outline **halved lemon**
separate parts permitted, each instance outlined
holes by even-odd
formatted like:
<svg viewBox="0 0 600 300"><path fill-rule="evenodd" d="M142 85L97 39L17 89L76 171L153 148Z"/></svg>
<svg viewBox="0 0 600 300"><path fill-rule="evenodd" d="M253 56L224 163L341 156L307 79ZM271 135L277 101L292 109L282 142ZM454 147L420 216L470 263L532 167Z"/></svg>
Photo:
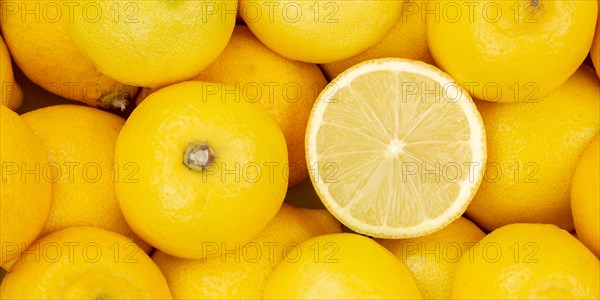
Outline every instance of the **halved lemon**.
<svg viewBox="0 0 600 300"><path fill-rule="evenodd" d="M448 75L428 64L406 59L387 58L363 62L342 73L323 90L313 108L307 129L306 150L311 179L319 196L331 213L352 230L370 236L386 238L404 238L421 236L437 231L461 216L470 202L482 180L486 157L485 131L482 120L469 94Z"/></svg>

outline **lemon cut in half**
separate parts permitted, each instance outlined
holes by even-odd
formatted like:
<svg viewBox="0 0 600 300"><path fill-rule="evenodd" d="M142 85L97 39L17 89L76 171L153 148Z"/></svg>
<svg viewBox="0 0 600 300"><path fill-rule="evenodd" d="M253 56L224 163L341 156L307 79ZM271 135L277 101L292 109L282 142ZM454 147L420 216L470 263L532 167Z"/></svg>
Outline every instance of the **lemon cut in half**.
<svg viewBox="0 0 600 300"><path fill-rule="evenodd" d="M311 180L323 202L333 215L352 230L369 236L385 238L404 238L421 236L437 231L461 216L470 202L482 180L486 157L485 130L480 116L470 96L449 76L433 66L417 61L405 59L387 58L363 62L342 73L323 90L313 108L307 130L306 142L307 162L311 171Z"/></svg>

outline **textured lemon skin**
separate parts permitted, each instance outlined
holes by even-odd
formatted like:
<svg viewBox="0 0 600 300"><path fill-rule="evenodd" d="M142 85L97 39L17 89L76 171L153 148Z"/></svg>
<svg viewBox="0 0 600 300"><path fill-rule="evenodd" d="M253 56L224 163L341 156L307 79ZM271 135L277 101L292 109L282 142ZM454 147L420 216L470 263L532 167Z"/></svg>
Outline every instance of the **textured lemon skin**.
<svg viewBox="0 0 600 300"><path fill-rule="evenodd" d="M545 224L511 224L495 230L482 239L478 244L472 247L469 255L463 255L457 266L451 297L453 299L598 299L600 295L600 265L598 259L582 244L567 232L553 225Z"/></svg>
<svg viewBox="0 0 600 300"><path fill-rule="evenodd" d="M426 19L422 17L424 8L428 1L419 1L409 0L403 2L401 9L402 11L401 16L396 24L389 33L373 46L362 52L356 55L346 59L329 63L323 64L321 66L329 79L335 78L342 72L359 63L367 60L390 57L405 58L423 61L430 64L435 63L429 51L427 39Z"/></svg>
<svg viewBox="0 0 600 300"><path fill-rule="evenodd" d="M435 233L418 238L389 240L378 240L378 242L395 255L408 267L425 299L450 299L453 279L456 266L462 255L468 255L469 249L485 236L484 232L466 218L461 217Z"/></svg>
<svg viewBox="0 0 600 300"><path fill-rule="evenodd" d="M5 277L0 288L0 296L4 299L172 299L166 280L152 260L132 241L116 233L93 227L71 227L51 233L36 241L28 250L28 254L21 256L12 269Z"/></svg>
<svg viewBox="0 0 600 300"><path fill-rule="evenodd" d="M590 52L590 55L597 74L600 79L600 3L599 5L599 9L594 38L593 41Z"/></svg>
<svg viewBox="0 0 600 300"><path fill-rule="evenodd" d="M15 62L29 79L49 92L71 100L82 102L92 106L111 105L103 103L103 96L120 95L131 100L138 91L137 87L120 83L100 72L91 60L83 55L78 49L69 35L63 22L68 20L69 13L55 10L64 6L54 1L41 0L37 1L18 0L4 2L3 9L15 9L15 13L6 13L1 24L2 34ZM21 9L27 9L35 13L27 14Z"/></svg>
<svg viewBox="0 0 600 300"><path fill-rule="evenodd" d="M428 14L428 41L431 52L438 66L455 78L457 82L466 87L474 98L489 101L515 103L541 98L556 89L572 75L585 59L591 46L597 14L597 1L581 1L577 0L563 1L537 1L536 9L531 7L533 1L504 1L488 0L471 2L467 1L440 1L430 1L428 9L438 12ZM458 10L463 13L457 17L442 12Z"/></svg>
<svg viewBox="0 0 600 300"><path fill-rule="evenodd" d="M486 230L490 231L501 226L513 223L550 223L570 231L574 228L570 205L571 180L579 156L599 130L600 126L599 113L600 84L591 67L583 66L568 81L557 90L533 103L502 104L480 101L476 102L486 129L488 149L488 160L484 179L478 191L466 212L470 219Z"/></svg>
<svg viewBox="0 0 600 300"><path fill-rule="evenodd" d="M12 67L12 62L10 54L3 39L0 35L0 82L2 90L1 91L1 100L0 104L6 106L14 111L19 108L22 103L23 94L21 89L18 83L14 79Z"/></svg>
<svg viewBox="0 0 600 300"><path fill-rule="evenodd" d="M296 1L282 0L267 2L252 0L241 0L240 5L240 13L245 22L256 36L266 45L277 53L290 59L313 63L326 63L345 59L360 53L377 43L392 29L400 17L402 1L327 1L323 0L313 1Z"/></svg>
<svg viewBox="0 0 600 300"><path fill-rule="evenodd" d="M142 238L157 249L174 256L193 259L201 258L204 242L246 243L258 234L275 215L282 203L287 189L286 174L287 154L284 136L276 123L260 105L240 100L237 92L225 93L225 89L233 89L220 84L191 81L168 86L150 95L130 116L118 137L115 153L115 161L121 166L128 166L136 171L134 177L116 182L117 197L124 215L131 228ZM213 151L215 160L205 171L193 171L183 163L186 146L196 142L206 142Z"/></svg>
<svg viewBox="0 0 600 300"><path fill-rule="evenodd" d="M173 257L158 251L152 256L166 278L175 299L261 299L266 281L277 264L284 259L285 250L290 250L296 245L314 236L341 232L341 225L333 216L323 209L318 210L297 208L284 203L276 216L258 236L246 245L240 245L237 254L227 254L207 255L205 259L191 260ZM235 250L237 245L226 245L228 250ZM214 245L219 248L223 245Z"/></svg>
<svg viewBox="0 0 600 300"><path fill-rule="evenodd" d="M73 21L65 22L69 35L83 54L92 60L101 72L121 82L148 87L160 87L191 78L210 64L222 51L229 40L235 24L237 1L231 0L219 0L147 1L137 0L128 2L116 1L98 1L94 7L100 12L98 18L86 17L85 1L76 2ZM114 12L120 9L120 15Z"/></svg>
<svg viewBox="0 0 600 300"><path fill-rule="evenodd" d="M114 163L114 151L117 137L126 120L114 114L86 106L64 105L54 105L23 114L23 119L35 132L46 148L51 166L44 175L48 181L52 183L52 205L48 219L42 232L44 235L63 228L75 226L91 226L98 227L124 235L138 243L147 253L152 248L134 234L127 224L118 203L115 190L115 181L120 180L117 176L125 171Z"/></svg>
<svg viewBox="0 0 600 300"><path fill-rule="evenodd" d="M260 103L278 123L284 134L288 150L289 172L289 187L293 186L308 177L308 172L305 160L304 143L306 126L311 109L322 88L328 83L317 65L290 60L280 56L269 49L256 38L245 25L237 25L230 41L226 48L216 60L204 70L194 77L193 80L224 83L237 86L242 90L242 95L247 101ZM138 96L138 105L146 97L157 89L144 89Z"/></svg>
<svg viewBox="0 0 600 300"><path fill-rule="evenodd" d="M302 243L279 264L269 278L264 294L264 299L421 299L421 295L415 282L407 267L391 253L371 239L360 235L347 233L324 235L312 238Z"/></svg>
<svg viewBox="0 0 600 300"><path fill-rule="evenodd" d="M599 143L599 138L597 135L587 147L579 159L573 178L571 190L571 206L575 227L578 237L596 256L600 256L600 217L598 213L600 210L600 165L599 158L600 154Z"/></svg>
<svg viewBox="0 0 600 300"><path fill-rule="evenodd" d="M48 160L45 148L32 129L25 123L21 117L3 105L0 108L0 159L2 167L2 177L0 181L0 246L0 265L4 266L26 249L40 234L49 214L51 203L51 183L43 179L40 173L42 168L48 164Z"/></svg>

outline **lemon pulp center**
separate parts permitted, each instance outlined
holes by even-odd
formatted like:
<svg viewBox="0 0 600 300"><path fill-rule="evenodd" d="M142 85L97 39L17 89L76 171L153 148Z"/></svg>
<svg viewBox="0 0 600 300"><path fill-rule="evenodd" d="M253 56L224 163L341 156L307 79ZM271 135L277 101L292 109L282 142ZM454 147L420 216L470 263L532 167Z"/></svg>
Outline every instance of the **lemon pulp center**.
<svg viewBox="0 0 600 300"><path fill-rule="evenodd" d="M404 148L405 144L402 140L394 139L389 143L389 144L387 148L386 154L391 157L396 157L400 154L404 153Z"/></svg>

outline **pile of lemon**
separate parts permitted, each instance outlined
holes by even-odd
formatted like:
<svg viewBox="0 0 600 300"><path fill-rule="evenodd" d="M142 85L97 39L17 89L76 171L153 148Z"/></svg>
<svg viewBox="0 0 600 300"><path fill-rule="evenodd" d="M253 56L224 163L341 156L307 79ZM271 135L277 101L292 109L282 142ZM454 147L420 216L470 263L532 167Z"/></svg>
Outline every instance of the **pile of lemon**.
<svg viewBox="0 0 600 300"><path fill-rule="evenodd" d="M118 0L81 1L0 0L2 106L0 110L1 165L0 236L0 299L350 299L600 299L600 146L600 32L599 3L595 0L390 0L349 1L345 0L178 0L172 1ZM46 98L59 96L72 104L47 105ZM27 92L40 87L44 93Z"/></svg>

